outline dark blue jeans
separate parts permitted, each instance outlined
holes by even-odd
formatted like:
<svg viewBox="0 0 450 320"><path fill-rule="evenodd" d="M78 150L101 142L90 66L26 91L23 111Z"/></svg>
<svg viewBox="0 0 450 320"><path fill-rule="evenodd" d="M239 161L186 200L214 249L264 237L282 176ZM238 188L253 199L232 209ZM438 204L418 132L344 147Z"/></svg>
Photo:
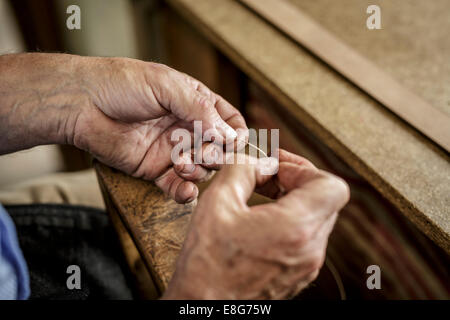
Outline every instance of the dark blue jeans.
<svg viewBox="0 0 450 320"><path fill-rule="evenodd" d="M131 283L123 255L114 230L109 221L107 214L101 210L85 207L65 205L41 205L18 205L5 207L16 224L20 245L27 263L30 275L31 299L133 299L133 294L129 283ZM81 289L68 289L66 282L72 273L66 273L69 265L77 265L80 269Z"/></svg>

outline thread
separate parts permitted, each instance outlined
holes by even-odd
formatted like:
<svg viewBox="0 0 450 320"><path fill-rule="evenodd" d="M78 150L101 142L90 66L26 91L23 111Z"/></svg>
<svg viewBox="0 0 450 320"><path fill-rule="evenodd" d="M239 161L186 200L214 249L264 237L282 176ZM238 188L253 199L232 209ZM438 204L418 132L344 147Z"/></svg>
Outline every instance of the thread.
<svg viewBox="0 0 450 320"><path fill-rule="evenodd" d="M246 142L246 144L254 148L260 152L266 157L268 157L268 155L261 149L255 145L249 142Z"/></svg>

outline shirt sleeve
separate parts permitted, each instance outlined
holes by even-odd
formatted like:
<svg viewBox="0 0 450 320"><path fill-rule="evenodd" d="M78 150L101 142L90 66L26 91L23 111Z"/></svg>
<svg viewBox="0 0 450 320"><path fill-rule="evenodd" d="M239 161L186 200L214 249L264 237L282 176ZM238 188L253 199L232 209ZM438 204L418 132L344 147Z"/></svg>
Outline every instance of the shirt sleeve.
<svg viewBox="0 0 450 320"><path fill-rule="evenodd" d="M29 278L27 266L19 245L15 227L13 221L2 206L0 205L0 300L15 299L23 300L28 298L30 293L29 282Z"/></svg>

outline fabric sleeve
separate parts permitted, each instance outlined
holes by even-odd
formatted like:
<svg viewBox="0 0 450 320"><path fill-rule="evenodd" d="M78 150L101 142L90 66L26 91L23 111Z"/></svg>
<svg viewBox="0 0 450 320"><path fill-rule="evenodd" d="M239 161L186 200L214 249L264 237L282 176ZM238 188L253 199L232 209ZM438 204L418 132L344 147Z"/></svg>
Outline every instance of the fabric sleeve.
<svg viewBox="0 0 450 320"><path fill-rule="evenodd" d="M28 269L26 263L19 245L15 227L13 222L3 207L0 204L0 300L14 300L16 299L23 300L28 298L30 293Z"/></svg>

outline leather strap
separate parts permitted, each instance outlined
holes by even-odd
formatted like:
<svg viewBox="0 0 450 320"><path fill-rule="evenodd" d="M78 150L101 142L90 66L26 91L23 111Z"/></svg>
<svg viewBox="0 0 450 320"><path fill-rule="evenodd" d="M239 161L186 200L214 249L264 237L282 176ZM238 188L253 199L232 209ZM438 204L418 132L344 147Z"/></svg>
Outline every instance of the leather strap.
<svg viewBox="0 0 450 320"><path fill-rule="evenodd" d="M341 41L319 24L305 14L299 9L287 1L283 0L238 0L268 21L295 41L310 51L357 86L443 148L450 153L450 116L430 104L404 87L388 74L384 72L374 64Z"/></svg>

